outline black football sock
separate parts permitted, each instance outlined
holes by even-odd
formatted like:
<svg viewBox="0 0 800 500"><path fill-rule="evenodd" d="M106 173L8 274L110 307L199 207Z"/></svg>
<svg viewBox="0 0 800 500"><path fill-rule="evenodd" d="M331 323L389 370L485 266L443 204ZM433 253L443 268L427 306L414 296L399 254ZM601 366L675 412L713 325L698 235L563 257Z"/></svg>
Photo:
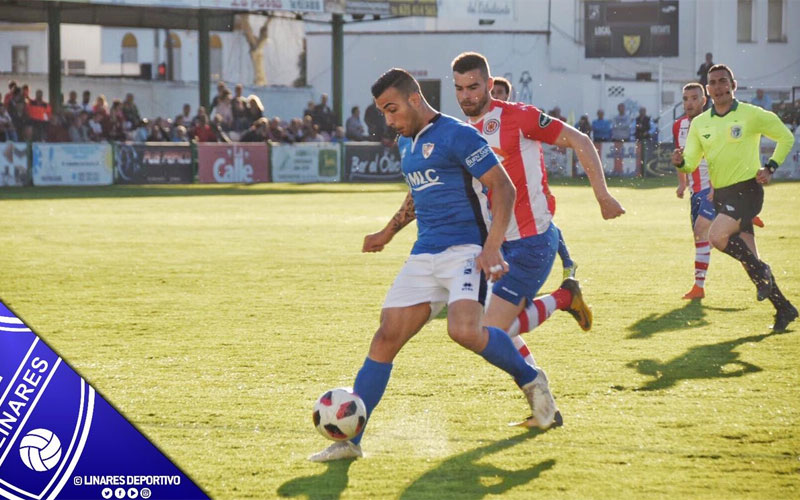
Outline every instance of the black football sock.
<svg viewBox="0 0 800 500"><path fill-rule="evenodd" d="M776 282L773 285L772 291L768 298L773 305L777 311L788 307L791 303L785 297L780 290Z"/></svg>
<svg viewBox="0 0 800 500"><path fill-rule="evenodd" d="M756 284L762 277L762 271L765 264L756 257L741 238L738 233L729 236L728 243L723 252L742 262L743 265L750 279Z"/></svg>

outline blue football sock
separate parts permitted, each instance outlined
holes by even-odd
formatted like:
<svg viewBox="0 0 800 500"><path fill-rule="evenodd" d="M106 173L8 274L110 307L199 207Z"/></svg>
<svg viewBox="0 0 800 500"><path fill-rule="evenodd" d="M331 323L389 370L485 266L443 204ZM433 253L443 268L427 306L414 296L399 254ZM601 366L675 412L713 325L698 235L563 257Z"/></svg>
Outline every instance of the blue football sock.
<svg viewBox="0 0 800 500"><path fill-rule="evenodd" d="M525 362L524 358L522 357L510 338L503 330L495 327L486 327L489 335L489 340L486 347L480 354L484 359L508 373L513 377L515 381L520 387L532 381L537 375L537 371Z"/></svg>
<svg viewBox="0 0 800 500"><path fill-rule="evenodd" d="M375 361L367 357L355 380L353 391L360 396L364 403L367 411L367 423L373 410L378 404L382 397L389 380L392 367L392 363L383 363ZM355 444L359 444L363 435L363 429L362 433L350 440Z"/></svg>
<svg viewBox="0 0 800 500"><path fill-rule="evenodd" d="M562 261L562 265L566 268L571 267L575 264L572 260L567 247L561 231L558 227L557 229L558 235L558 253Z"/></svg>

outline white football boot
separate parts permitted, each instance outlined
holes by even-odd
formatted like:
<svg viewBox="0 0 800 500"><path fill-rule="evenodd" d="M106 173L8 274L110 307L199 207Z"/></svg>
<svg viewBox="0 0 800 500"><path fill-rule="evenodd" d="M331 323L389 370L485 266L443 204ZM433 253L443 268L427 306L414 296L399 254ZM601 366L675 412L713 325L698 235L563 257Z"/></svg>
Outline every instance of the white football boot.
<svg viewBox="0 0 800 500"><path fill-rule="evenodd" d="M541 368L537 368L538 374L536 378L521 388L527 399L532 411L532 417L529 418L527 427L537 427L543 430L549 429L553 425L556 418L557 408L549 387L549 383L546 374Z"/></svg>
<svg viewBox="0 0 800 500"><path fill-rule="evenodd" d="M360 446L349 441L341 441L333 444L324 450L309 456L309 460L313 462L324 462L352 458L357 458L364 457Z"/></svg>

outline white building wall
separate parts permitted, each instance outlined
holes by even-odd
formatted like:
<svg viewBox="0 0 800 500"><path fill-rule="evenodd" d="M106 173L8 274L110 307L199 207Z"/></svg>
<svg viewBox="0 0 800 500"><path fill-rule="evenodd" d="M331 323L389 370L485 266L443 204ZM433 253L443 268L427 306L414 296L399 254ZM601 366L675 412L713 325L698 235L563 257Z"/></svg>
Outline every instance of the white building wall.
<svg viewBox="0 0 800 500"><path fill-rule="evenodd" d="M566 117L587 113L593 118L602 104L608 117L615 115L618 102L646 107L651 117L663 112L662 129L668 127L683 84L696 78L696 72L707 51L713 52L715 62L725 62L733 67L741 88L738 96L749 99L756 87L788 89L800 85L800 35L795 28L800 25L800 0L788 0L784 23L788 43L767 43L767 0L754 0L754 43L737 43L735 0L681 0L679 7L679 57L664 58L629 58L585 59L583 44L577 41L583 2L579 0L496 0L489 2L465 0L440 0L438 18L416 18L345 24L344 110L358 104L363 109L370 101L369 86L384 71L393 66L405 67L420 78L440 79L442 83L442 112L460 116L451 85L449 66L452 58L462 51L475 50L488 56L494 74L509 77L519 93L527 81L532 103L547 110L558 104ZM331 46L330 29L323 26L307 26L308 80L318 94L331 92ZM551 34L549 44L546 36L509 32L514 31L547 30L548 4L551 8ZM660 62L662 68L663 90L668 98L660 102L657 82ZM651 72L652 82L632 81L638 72ZM604 69L609 78L604 89L598 76ZM421 33L435 31L464 30L453 34ZM479 25L481 19L495 20L491 25Z"/></svg>
<svg viewBox="0 0 800 500"><path fill-rule="evenodd" d="M47 72L47 24L34 24L20 25L0 24L0 72L12 72L12 46L28 46L28 70L32 73ZM0 90L5 91L7 87Z"/></svg>

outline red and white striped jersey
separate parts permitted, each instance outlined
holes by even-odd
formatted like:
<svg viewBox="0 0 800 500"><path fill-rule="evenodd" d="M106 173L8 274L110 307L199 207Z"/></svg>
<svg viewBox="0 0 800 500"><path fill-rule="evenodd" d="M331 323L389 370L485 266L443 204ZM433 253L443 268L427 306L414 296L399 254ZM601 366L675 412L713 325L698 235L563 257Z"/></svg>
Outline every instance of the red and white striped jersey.
<svg viewBox="0 0 800 500"><path fill-rule="evenodd" d="M707 163L704 157L700 163L698 168L689 175L689 187L693 195L703 190L711 187ZM685 148L686 140L688 135L691 119L685 115L676 120L673 124L673 135L675 147Z"/></svg>
<svg viewBox="0 0 800 500"><path fill-rule="evenodd" d="M514 209L505 238L510 241L542 233L549 227L555 210L555 199L549 189L541 142L553 144L561 133L564 123L550 117L535 107L527 104L501 101L492 99L489 111L478 120L470 123L479 130L501 161L516 189L516 199Z"/></svg>

